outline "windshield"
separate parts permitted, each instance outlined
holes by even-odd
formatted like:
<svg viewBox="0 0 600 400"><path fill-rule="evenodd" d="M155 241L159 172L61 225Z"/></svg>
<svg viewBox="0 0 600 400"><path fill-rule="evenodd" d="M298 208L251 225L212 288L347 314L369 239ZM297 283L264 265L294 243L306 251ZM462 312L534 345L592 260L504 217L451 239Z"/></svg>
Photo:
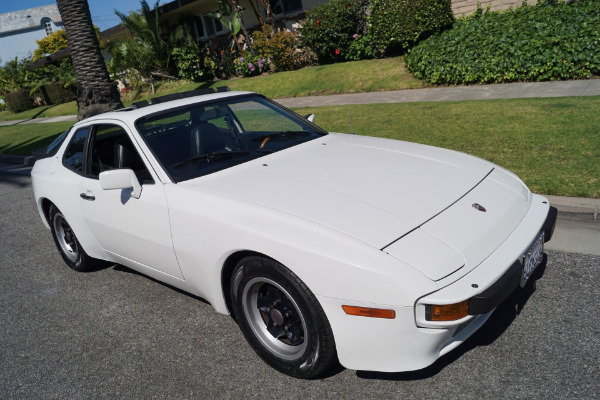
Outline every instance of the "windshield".
<svg viewBox="0 0 600 400"><path fill-rule="evenodd" d="M165 170L175 182L186 180L212 173L309 141L327 133L303 118L280 107L266 99L256 95L252 95L211 102L203 102L147 116L135 122L137 129Z"/></svg>

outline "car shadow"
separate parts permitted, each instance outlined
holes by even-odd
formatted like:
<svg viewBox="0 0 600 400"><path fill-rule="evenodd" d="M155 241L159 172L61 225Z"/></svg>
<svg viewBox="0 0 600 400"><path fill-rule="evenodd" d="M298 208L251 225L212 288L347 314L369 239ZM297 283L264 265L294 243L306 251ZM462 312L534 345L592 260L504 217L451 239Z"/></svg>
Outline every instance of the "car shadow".
<svg viewBox="0 0 600 400"><path fill-rule="evenodd" d="M547 261L547 254L544 254L543 262L538 266L524 288L519 287L504 300L496 309L482 327L458 347L440 358L430 366L420 370L394 373L390 373L367 371L355 371L358 378L366 379L396 381L411 381L427 379L434 377L445 368L459 359L465 354L478 347L489 346L504 333L521 312L529 299L536 292L536 281L542 278L545 272ZM105 262L93 270L96 271L113 267L115 271L127 273L143 277L210 306L208 301L203 298L189 293L119 264ZM330 368L315 379L326 379L337 375L346 369L337 362Z"/></svg>
<svg viewBox="0 0 600 400"><path fill-rule="evenodd" d="M471 336L461 345L447 354L438 359L435 363L421 370L395 373L387 373L367 371L357 371L356 374L359 378L395 381L410 381L427 379L435 376L449 365L461 358L462 356L475 348L489 346L503 334L522 311L526 303L536 290L536 281L543 277L546 267L547 259L547 255L544 254L543 262L537 267L530 279L523 288L519 287L505 299L505 301L499 305L482 327Z"/></svg>
<svg viewBox="0 0 600 400"><path fill-rule="evenodd" d="M0 183L18 187L19 188L23 188L31 185L29 176L21 174L4 171L0 171Z"/></svg>

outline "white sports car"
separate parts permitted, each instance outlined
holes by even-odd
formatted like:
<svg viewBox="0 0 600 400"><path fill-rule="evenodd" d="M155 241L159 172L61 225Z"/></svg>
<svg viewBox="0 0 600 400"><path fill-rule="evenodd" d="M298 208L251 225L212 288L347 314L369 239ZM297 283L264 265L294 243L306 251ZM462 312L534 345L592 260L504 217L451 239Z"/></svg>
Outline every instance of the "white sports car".
<svg viewBox="0 0 600 400"><path fill-rule="evenodd" d="M552 237L557 212L544 197L533 194L515 175L493 164L462 153L407 142L326 132L310 121L255 93L222 91L209 93L205 91L168 96L83 120L59 137L32 169L33 187L39 212L65 262L77 272L92 269L100 260L121 264L209 301L218 313L233 315L251 346L273 368L300 379L317 376L338 360L344 367L361 370L400 371L422 369L463 342L483 324L497 306L519 285L524 285L543 258L543 244Z"/></svg>

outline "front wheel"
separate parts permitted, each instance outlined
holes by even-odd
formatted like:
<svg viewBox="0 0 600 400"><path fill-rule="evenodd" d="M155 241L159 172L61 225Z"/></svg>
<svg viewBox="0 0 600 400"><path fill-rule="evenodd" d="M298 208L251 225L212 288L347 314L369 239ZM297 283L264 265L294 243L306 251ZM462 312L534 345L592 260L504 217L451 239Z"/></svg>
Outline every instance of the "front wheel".
<svg viewBox="0 0 600 400"><path fill-rule="evenodd" d="M51 205L49 211L49 222L53 238L58 249L63 259L69 267L78 272L85 272L94 269L99 261L87 255L76 237L74 232L64 216L54 205Z"/></svg>
<svg viewBox="0 0 600 400"><path fill-rule="evenodd" d="M271 259L264 257L246 257L237 264L232 277L231 293L234 312L241 330L252 347L261 358L274 368L288 375L300 378L313 378L329 368L335 360L335 345L331 327L323 310L315 297L301 280L287 268Z"/></svg>

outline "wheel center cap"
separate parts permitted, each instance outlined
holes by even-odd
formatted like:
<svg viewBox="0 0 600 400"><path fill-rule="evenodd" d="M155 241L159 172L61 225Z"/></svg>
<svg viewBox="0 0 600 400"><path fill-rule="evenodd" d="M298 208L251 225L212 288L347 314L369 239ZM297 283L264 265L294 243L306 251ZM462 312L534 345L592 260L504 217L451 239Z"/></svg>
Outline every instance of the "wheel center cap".
<svg viewBox="0 0 600 400"><path fill-rule="evenodd" d="M273 308L270 312L270 317L274 324L278 326L278 325L282 325L285 319L284 315L283 314L279 309Z"/></svg>

